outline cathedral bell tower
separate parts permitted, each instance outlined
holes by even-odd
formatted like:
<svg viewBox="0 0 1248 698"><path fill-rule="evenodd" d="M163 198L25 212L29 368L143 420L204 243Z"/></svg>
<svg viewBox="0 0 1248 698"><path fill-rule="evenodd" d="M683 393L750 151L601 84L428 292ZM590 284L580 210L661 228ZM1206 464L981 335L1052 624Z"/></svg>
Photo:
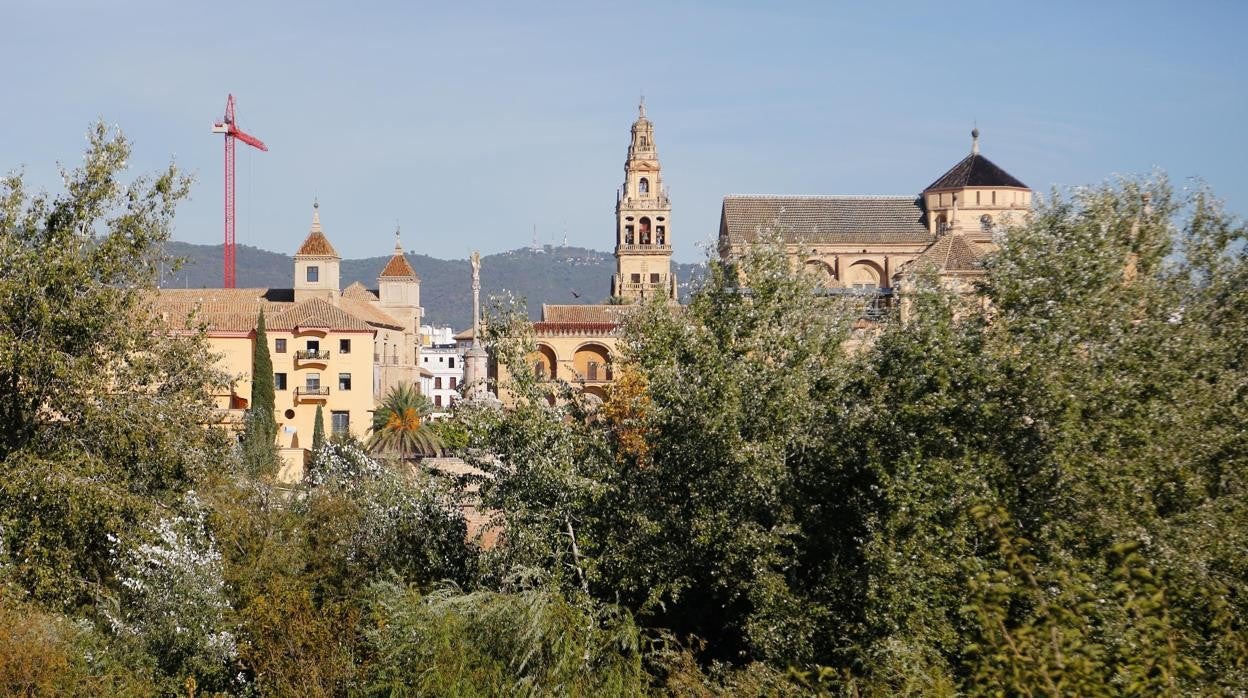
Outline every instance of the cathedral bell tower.
<svg viewBox="0 0 1248 698"><path fill-rule="evenodd" d="M625 179L622 189L616 194L617 236L615 251L617 270L612 280L611 296L636 301L661 296L674 301L676 297L676 280L671 271L670 202L662 184L660 167L653 135L653 123L646 117L644 98L639 105L639 116L631 127L631 140L625 165Z"/></svg>

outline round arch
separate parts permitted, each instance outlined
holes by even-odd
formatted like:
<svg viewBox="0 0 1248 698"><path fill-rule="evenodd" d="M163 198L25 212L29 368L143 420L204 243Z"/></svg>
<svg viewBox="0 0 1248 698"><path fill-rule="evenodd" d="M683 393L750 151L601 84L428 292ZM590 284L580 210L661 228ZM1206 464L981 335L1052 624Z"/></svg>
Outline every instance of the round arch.
<svg viewBox="0 0 1248 698"><path fill-rule="evenodd" d="M611 380L611 353L606 346L598 342L589 341L583 343L577 347L573 354L573 370L577 378L588 381L596 381Z"/></svg>
<svg viewBox="0 0 1248 698"><path fill-rule="evenodd" d="M848 265L844 280L845 287L859 289L873 289L882 287L883 271L876 263L869 260L860 260Z"/></svg>
<svg viewBox="0 0 1248 698"><path fill-rule="evenodd" d="M532 368L534 377L540 380L554 380L558 378L558 359L553 348L546 344L538 342L534 352L529 355L529 364Z"/></svg>

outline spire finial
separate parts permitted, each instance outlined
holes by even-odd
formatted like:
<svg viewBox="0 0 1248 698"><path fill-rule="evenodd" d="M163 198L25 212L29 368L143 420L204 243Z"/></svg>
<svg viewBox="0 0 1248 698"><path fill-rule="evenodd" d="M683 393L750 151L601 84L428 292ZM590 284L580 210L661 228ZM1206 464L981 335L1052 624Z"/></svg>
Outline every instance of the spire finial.
<svg viewBox="0 0 1248 698"><path fill-rule="evenodd" d="M315 232L321 231L321 225L319 217L319 201L315 196L314 198L312 223L311 230Z"/></svg>
<svg viewBox="0 0 1248 698"><path fill-rule="evenodd" d="M977 126L973 127L971 134L972 136L972 154L979 154L979 145L978 141L979 137L979 131Z"/></svg>
<svg viewBox="0 0 1248 698"><path fill-rule="evenodd" d="M395 254L399 255L403 254L403 251L400 239L400 227L398 222L396 219L395 240Z"/></svg>
<svg viewBox="0 0 1248 698"><path fill-rule="evenodd" d="M645 100L644 93L641 93L639 101L639 118L646 118Z"/></svg>

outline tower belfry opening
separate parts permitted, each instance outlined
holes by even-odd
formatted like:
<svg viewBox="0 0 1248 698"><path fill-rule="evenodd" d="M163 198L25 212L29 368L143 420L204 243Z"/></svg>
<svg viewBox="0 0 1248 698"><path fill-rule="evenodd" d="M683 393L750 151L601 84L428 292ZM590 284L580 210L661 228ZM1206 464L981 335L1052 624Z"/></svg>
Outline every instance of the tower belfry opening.
<svg viewBox="0 0 1248 698"><path fill-rule="evenodd" d="M644 97L639 104L639 114L631 129L631 137L625 164L625 179L616 203L617 224L615 252L617 270L612 280L611 296L636 301L661 296L674 300L676 296L676 280L671 272L670 201L662 184L661 170L653 134L653 124L646 114Z"/></svg>

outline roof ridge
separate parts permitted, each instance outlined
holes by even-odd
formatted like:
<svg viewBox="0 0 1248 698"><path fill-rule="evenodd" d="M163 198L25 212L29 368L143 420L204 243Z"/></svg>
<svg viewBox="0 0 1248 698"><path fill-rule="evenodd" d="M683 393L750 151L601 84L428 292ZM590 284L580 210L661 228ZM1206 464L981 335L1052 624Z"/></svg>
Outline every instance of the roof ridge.
<svg viewBox="0 0 1248 698"><path fill-rule="evenodd" d="M912 201L920 197L916 195L880 195L858 194L734 194L726 194L723 199L747 199L770 200L795 199L824 200L850 199L855 200L885 200Z"/></svg>

